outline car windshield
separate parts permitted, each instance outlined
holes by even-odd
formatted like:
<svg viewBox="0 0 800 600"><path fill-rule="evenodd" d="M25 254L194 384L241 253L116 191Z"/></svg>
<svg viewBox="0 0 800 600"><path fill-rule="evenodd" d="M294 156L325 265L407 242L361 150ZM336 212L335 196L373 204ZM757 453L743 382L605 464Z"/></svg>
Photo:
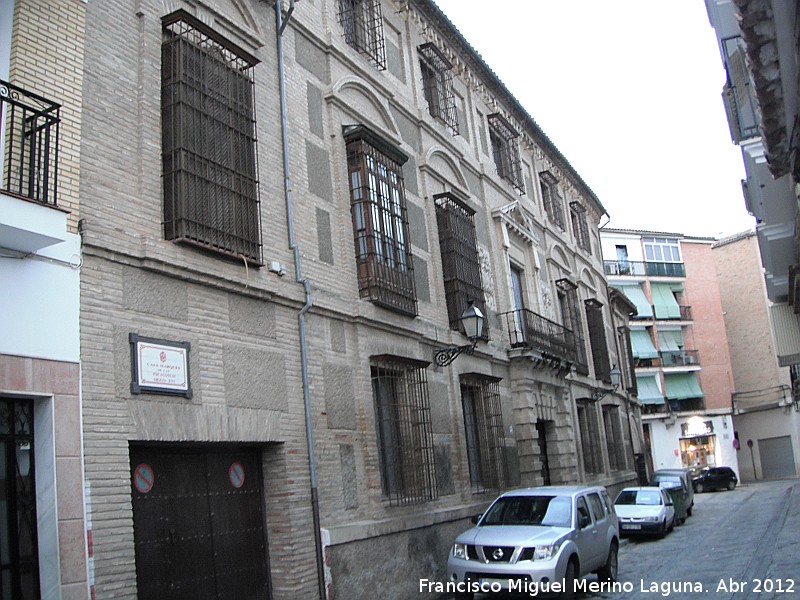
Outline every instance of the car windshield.
<svg viewBox="0 0 800 600"><path fill-rule="evenodd" d="M497 500L492 506L481 521L480 525L537 525L559 527L569 527L572 522L571 498L563 496L542 496L506 496Z"/></svg>
<svg viewBox="0 0 800 600"><path fill-rule="evenodd" d="M618 505L658 505L662 504L660 492L653 490L623 490L616 499L615 504Z"/></svg>

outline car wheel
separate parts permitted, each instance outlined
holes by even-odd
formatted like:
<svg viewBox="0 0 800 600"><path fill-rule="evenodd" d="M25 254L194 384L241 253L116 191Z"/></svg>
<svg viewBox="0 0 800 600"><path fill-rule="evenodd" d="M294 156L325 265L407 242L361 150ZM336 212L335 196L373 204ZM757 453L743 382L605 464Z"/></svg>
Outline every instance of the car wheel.
<svg viewBox="0 0 800 600"><path fill-rule="evenodd" d="M577 567L575 558L571 558L567 564L564 579L564 588L559 597L562 600L573 600L575 596L575 582L577 575Z"/></svg>
<svg viewBox="0 0 800 600"><path fill-rule="evenodd" d="M701 482L699 485L698 483L695 489L697 493L703 493L704 489L704 486Z"/></svg>
<svg viewBox="0 0 800 600"><path fill-rule="evenodd" d="M727 489L730 491L734 490L736 486L736 482L734 481L730 481L727 486Z"/></svg>
<svg viewBox="0 0 800 600"><path fill-rule="evenodd" d="M661 525L661 526L658 532L658 538L663 539L666 535L667 531L667 527L666 518L665 518Z"/></svg>
<svg viewBox="0 0 800 600"><path fill-rule="evenodd" d="M688 517L692 516L693 504L687 508L687 517Z"/></svg>
<svg viewBox="0 0 800 600"><path fill-rule="evenodd" d="M669 527L669 531L672 532L674 529L676 525L676 519L674 514Z"/></svg>
<svg viewBox="0 0 800 600"><path fill-rule="evenodd" d="M610 547L606 563L597 573L600 581L613 582L617 581L618 567L618 545L615 540Z"/></svg>

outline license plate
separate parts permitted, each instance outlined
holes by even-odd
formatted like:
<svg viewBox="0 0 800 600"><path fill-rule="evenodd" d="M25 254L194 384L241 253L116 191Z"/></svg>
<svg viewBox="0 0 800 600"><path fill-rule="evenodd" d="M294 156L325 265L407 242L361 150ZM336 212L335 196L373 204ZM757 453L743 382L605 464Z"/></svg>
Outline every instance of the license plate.
<svg viewBox="0 0 800 600"><path fill-rule="evenodd" d="M508 579L488 578L481 578L479 581L481 585L490 586L494 584L498 584L504 588L508 587Z"/></svg>
<svg viewBox="0 0 800 600"><path fill-rule="evenodd" d="M639 524L622 524L622 529L631 530L641 530L641 525Z"/></svg>

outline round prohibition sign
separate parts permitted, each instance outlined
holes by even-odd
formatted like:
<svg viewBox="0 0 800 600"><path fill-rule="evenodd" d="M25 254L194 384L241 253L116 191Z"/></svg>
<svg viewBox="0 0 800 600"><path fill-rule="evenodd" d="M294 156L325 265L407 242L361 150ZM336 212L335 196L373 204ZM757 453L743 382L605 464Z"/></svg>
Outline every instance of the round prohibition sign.
<svg viewBox="0 0 800 600"><path fill-rule="evenodd" d="M141 463L135 468L133 478L136 489L141 493L146 494L152 490L154 483L154 473L152 467L146 463Z"/></svg>
<svg viewBox="0 0 800 600"><path fill-rule="evenodd" d="M243 466L238 462L233 462L229 469L229 478L230 482L233 487L238 489L242 487L244 483L245 479L245 472Z"/></svg>

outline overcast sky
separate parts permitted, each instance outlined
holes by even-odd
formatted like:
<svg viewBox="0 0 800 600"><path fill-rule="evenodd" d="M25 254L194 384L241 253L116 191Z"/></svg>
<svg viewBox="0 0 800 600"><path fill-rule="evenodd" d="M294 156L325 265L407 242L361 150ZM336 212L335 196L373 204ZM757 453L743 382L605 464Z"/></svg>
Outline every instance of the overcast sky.
<svg viewBox="0 0 800 600"><path fill-rule="evenodd" d="M716 237L751 229L755 220L746 212L740 181L745 176L740 150L731 141L721 97L725 74L703 0L676 0L667 3L648 0L434 0L596 194L611 217L608 227L644 229Z"/></svg>

